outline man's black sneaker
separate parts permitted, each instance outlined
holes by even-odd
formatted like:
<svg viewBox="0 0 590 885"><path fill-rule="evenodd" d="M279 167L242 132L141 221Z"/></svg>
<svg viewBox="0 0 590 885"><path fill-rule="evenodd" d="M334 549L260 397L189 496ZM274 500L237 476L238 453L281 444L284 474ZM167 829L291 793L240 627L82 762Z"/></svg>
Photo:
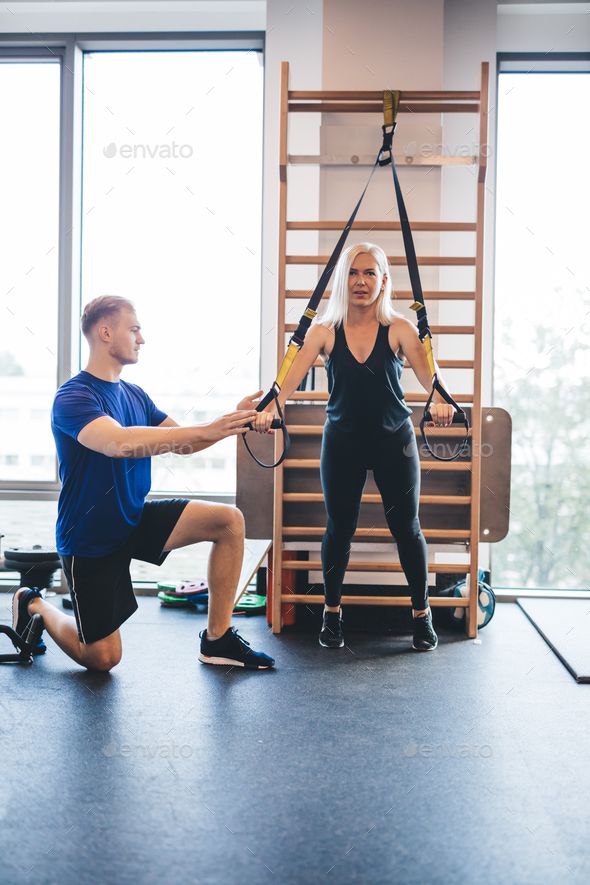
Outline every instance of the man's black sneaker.
<svg viewBox="0 0 590 885"><path fill-rule="evenodd" d="M434 650L437 646L438 642L438 638L432 623L432 613L430 608L425 616L413 618L413 650L426 651Z"/></svg>
<svg viewBox="0 0 590 885"><path fill-rule="evenodd" d="M223 636L215 640L208 639L206 629L199 634L201 639L199 659L203 663L216 665L237 666L252 669L265 669L273 667L275 662L273 658L261 652L254 651L248 642L239 635L236 629L230 627Z"/></svg>
<svg viewBox="0 0 590 885"><path fill-rule="evenodd" d="M344 640L342 628L342 612L336 612L324 611L322 627L319 637L319 642L323 647L330 648L340 648L344 646Z"/></svg>
<svg viewBox="0 0 590 885"><path fill-rule="evenodd" d="M42 598L41 591L35 587L29 588L20 588L13 594L12 609L13 614L12 625L14 630L19 636L24 637L32 619L28 611L28 605L36 597ZM46 653L46 646L40 634L38 640L32 652L33 656L37 656Z"/></svg>

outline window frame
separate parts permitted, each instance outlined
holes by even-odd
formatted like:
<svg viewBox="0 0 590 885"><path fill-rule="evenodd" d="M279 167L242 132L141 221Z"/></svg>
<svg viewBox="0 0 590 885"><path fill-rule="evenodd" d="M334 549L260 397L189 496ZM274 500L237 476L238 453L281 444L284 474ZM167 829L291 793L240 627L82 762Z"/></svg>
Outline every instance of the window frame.
<svg viewBox="0 0 590 885"><path fill-rule="evenodd" d="M504 73L524 73L533 72L528 66L533 62L535 73L563 73L590 72L590 52L554 53L520 52L503 52L497 54L497 78Z"/></svg>
<svg viewBox="0 0 590 885"><path fill-rule="evenodd" d="M519 73L524 75L528 73L542 74L547 73L555 74L590 73L590 52L549 53L535 52L499 52L496 56L496 86L497 106L500 99L500 74ZM498 600L505 602L515 602L519 597L528 598L561 598L590 599L590 593L583 589L561 589L537 587L522 588L514 587L510 588L501 586L493 588ZM496 379L494 367L496 357L495 338L497 304L495 294L495 273L494 271L492 303L492 328L491 356L492 363L491 380L491 401L493 406L496 401ZM494 189L498 179L498 127L496 124L494 144ZM496 257L496 237L497 213L494 213L493 244L490 259L495 269ZM493 575L494 545L490 544L490 564Z"/></svg>
<svg viewBox="0 0 590 885"><path fill-rule="evenodd" d="M175 51L230 51L241 50L261 52L264 60L265 40L262 31L238 31L234 32L134 32L62 34L0 34L0 63L31 60L51 62L60 61L60 116L58 251L57 337L58 341L56 389L69 378L80 362L79 307L81 286L82 206L82 152L83 64L84 52ZM61 486L57 474L57 455L55 461L55 479L50 481L32 480L0 480L0 500L57 500ZM185 497L235 504L235 494L194 494L186 493ZM171 493L155 493L149 495L150 499L167 498Z"/></svg>

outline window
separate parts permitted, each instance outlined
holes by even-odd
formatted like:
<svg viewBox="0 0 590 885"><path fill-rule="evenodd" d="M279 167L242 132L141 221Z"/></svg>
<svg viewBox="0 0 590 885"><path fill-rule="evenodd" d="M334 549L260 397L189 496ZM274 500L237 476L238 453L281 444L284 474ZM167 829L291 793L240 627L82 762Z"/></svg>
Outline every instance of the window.
<svg viewBox="0 0 590 885"><path fill-rule="evenodd" d="M49 37L0 35L0 169L4 170L0 203L0 421L0 526L6 546L54 543L58 480L49 416L55 388L85 365L86 352L78 330L81 306L97 294L114 291L135 300L147 341L141 362L122 376L145 387L157 404L183 424L205 422L235 406L239 398L259 387L259 344L262 136L262 35L216 37L184 34L179 40L165 34ZM235 439L190 458L167 456L153 461L153 490L231 500L235 490ZM200 574L206 565L203 545L181 555L183 574ZM139 563L133 578L143 581L157 578Z"/></svg>
<svg viewBox="0 0 590 885"><path fill-rule="evenodd" d="M3 59L0 55L0 118L3 122L0 143L0 167L3 171L0 219L0 241L3 245L0 266L0 295L2 299L0 355L0 400L2 404L2 433L0 437L0 480L55 480L55 462L53 441L50 433L39 436L38 446L47 458L41 471L30 472L28 459L19 460L11 454L23 439L35 432L31 422L32 411L41 412L48 428L51 403L57 380L58 260L59 183L60 60L22 59ZM5 470L18 464L19 470Z"/></svg>
<svg viewBox="0 0 590 885"><path fill-rule="evenodd" d="M46 466L52 462L52 456L38 455L34 454L30 456L30 461L31 465L35 467L39 467Z"/></svg>
<svg viewBox="0 0 590 885"><path fill-rule="evenodd" d="M590 75L587 62L577 71L530 73L513 69L499 75L494 375L495 404L509 410L513 421L511 522L508 538L492 548L495 584L511 587L587 589L590 564L590 457L587 442L590 432L590 257L587 244L587 208L590 197L590 170L585 158L590 136L590 119L583 109L590 104Z"/></svg>
<svg viewBox="0 0 590 885"><path fill-rule="evenodd" d="M55 526L57 515L57 501L50 501L12 500L0 499L0 530L2 549L3 554L8 548L21 547L29 548L36 544L46 547L55 547ZM17 573L0 572L0 582L11 587L18 586L19 580Z"/></svg>
<svg viewBox="0 0 590 885"><path fill-rule="evenodd" d="M203 423L234 409L240 399L258 388L262 145L262 71L260 53L254 52L87 52L84 57L84 119L82 265L82 290L84 302L104 293L123 295L134 302L146 341L138 365L126 369L122 377L144 387L159 407L181 423ZM159 457L152 461L153 491L234 493L236 440L231 438L215 445L214 455Z"/></svg>

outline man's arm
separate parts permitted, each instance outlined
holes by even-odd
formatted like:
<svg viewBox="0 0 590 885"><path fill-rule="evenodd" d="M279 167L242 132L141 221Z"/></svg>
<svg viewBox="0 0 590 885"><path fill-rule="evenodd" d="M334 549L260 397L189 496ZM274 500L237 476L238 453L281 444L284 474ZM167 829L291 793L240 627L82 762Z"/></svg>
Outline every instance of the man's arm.
<svg viewBox="0 0 590 885"><path fill-rule="evenodd" d="M158 425L156 426L161 427L179 427L178 423L172 418L168 416Z"/></svg>
<svg viewBox="0 0 590 885"><path fill-rule="evenodd" d="M123 427L110 416L102 416L88 423L79 433L77 439L83 446L112 458L142 458L172 452L179 454L191 454L202 450L227 437L245 433L248 425L256 416L255 410L239 410L223 416L208 424L188 427L179 427L169 416L159 427Z"/></svg>

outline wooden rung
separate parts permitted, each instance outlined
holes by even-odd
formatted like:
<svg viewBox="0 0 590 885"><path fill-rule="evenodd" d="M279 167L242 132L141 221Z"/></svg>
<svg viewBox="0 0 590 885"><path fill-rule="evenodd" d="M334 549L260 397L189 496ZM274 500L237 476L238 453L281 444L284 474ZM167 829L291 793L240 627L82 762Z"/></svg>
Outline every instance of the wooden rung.
<svg viewBox="0 0 590 885"><path fill-rule="evenodd" d="M433 335L449 335L453 334L468 335L473 335L476 327L472 326L446 325L444 326L435 325L431 325L430 329ZM284 326L285 334L296 330L298 326L297 324L289 323Z"/></svg>
<svg viewBox="0 0 590 885"><path fill-rule="evenodd" d="M423 460L421 463L421 469L430 472L471 472L470 461L460 461L448 462L432 460ZM293 458L287 458L284 462L284 468L296 470L305 469L320 469L320 459L304 458L299 459Z"/></svg>
<svg viewBox="0 0 590 885"><path fill-rule="evenodd" d="M343 595L341 599L342 604L347 605L401 606L409 607L413 604L410 596L355 596ZM325 604L325 597L315 594L287 594L281 594L281 600L283 604ZM466 598L453 598L429 596L429 605L436 607L468 607L470 601Z"/></svg>
<svg viewBox="0 0 590 885"><path fill-rule="evenodd" d="M470 504L471 500L471 496L447 495L421 495L419 499L421 505L437 505L466 506ZM283 501L294 503L319 503L324 501L324 497L323 493L309 492L288 492L283 494ZM364 493L361 497L362 503L373 504L382 504L382 499L380 494L376 493Z"/></svg>
<svg viewBox="0 0 590 885"><path fill-rule="evenodd" d="M289 397L289 401L308 401L327 402L329 395L327 391L315 391L296 391ZM405 395L406 402L411 403L424 403L427 401L429 394L423 393L410 393L406 392ZM457 402L468 403L473 403L473 394L456 394L454 398Z"/></svg>
<svg viewBox="0 0 590 885"><path fill-rule="evenodd" d="M358 90L354 91L338 90L288 90L288 100L319 100L342 101L383 101L383 91L368 91ZM400 101L446 101L450 100L459 101L480 101L480 91L465 91L445 90L417 91L400 91Z"/></svg>
<svg viewBox="0 0 590 885"><path fill-rule="evenodd" d="M466 529L422 529L424 536L427 541L442 541L446 540L453 541L468 541L470 538L470 531ZM325 527L283 526L283 537L322 537L325 531ZM387 538L391 539L391 534L388 528L357 528L353 539Z"/></svg>
<svg viewBox="0 0 590 885"><path fill-rule="evenodd" d="M354 167L359 168L372 167L376 157L372 154L351 155L337 154L287 154L287 164L294 166L320 166L324 168L333 167ZM475 155L461 155L429 154L424 156L417 154L394 154L396 166L427 166L431 168L439 166L473 166L479 164L479 157Z"/></svg>
<svg viewBox="0 0 590 885"><path fill-rule="evenodd" d="M474 369L474 360L444 360L438 359L437 363L440 368L455 369ZM315 368L325 368L325 364L322 358L316 359L312 365ZM403 368L407 370L412 369L406 361Z"/></svg>
<svg viewBox="0 0 590 885"><path fill-rule="evenodd" d="M455 290L453 291L437 291L423 292L426 301L470 301L475 300L476 293L472 291ZM408 290L396 290L393 295L393 300L414 300L414 296L412 292Z"/></svg>
<svg viewBox="0 0 590 885"><path fill-rule="evenodd" d="M475 266L476 260L475 256L418 256L417 261L418 265L423 266ZM285 263L289 265L311 265L322 266L327 265L330 256L326 255L300 255L292 254L285 257ZM395 256L391 255L386 257L390 266L407 266L407 256Z"/></svg>
<svg viewBox="0 0 590 885"><path fill-rule="evenodd" d="M440 368L461 369L474 369L474 360L449 360L441 359L436 361ZM410 368L410 366L406 364L403 368Z"/></svg>
<svg viewBox="0 0 590 885"><path fill-rule="evenodd" d="M376 113L383 114L383 102L360 101L356 102L340 102L318 101L317 103L288 101L288 112L319 113ZM424 102L400 102L398 112L415 114L420 113L438 114L447 113L479 113L479 102L465 103L441 102L440 104Z"/></svg>
<svg viewBox="0 0 590 885"><path fill-rule="evenodd" d="M323 433L323 425L291 425L287 424L287 428L291 436L321 436Z"/></svg>
<svg viewBox="0 0 590 885"><path fill-rule="evenodd" d="M357 596L343 595L341 601L343 605L364 605L387 606L412 606L412 599L408 596ZM315 594L297 594L281 593L281 602L287 604L291 603L298 604L325 604L325 597ZM458 597L443 597L429 596L429 605L433 607L468 607L469 603L468 598Z"/></svg>
<svg viewBox="0 0 590 885"><path fill-rule="evenodd" d="M471 460L451 461L449 462L425 459L421 459L420 464L422 470L428 473L439 472L471 472Z"/></svg>
<svg viewBox="0 0 590 885"><path fill-rule="evenodd" d="M470 301L475 300L475 292L467 291L440 291L424 291L423 294L426 302L433 301ZM286 290L281 293L281 297L285 299L300 299L308 301L311 298L312 290ZM408 290L396 290L393 295L392 300L413 300L413 293ZM323 299L328 299L331 294L331 290L327 290L324 294Z"/></svg>
<svg viewBox="0 0 590 885"><path fill-rule="evenodd" d="M287 424L287 428L291 436L321 436L323 432L323 425L303 425ZM445 438L464 438L466 429L457 427L449 427L447 428L430 428L427 433ZM415 435L420 435L420 430L418 426L414 426ZM471 427L468 434L471 438Z"/></svg>
<svg viewBox="0 0 590 885"><path fill-rule="evenodd" d="M421 231L476 232L477 228L476 222L415 221L414 221L410 225L413 232ZM313 230L324 231L333 230L340 231L344 229L346 221L325 220L321 221L286 221L286 230ZM401 223L397 221L363 221L354 221L352 230L382 231L401 231Z"/></svg>
<svg viewBox="0 0 590 885"><path fill-rule="evenodd" d="M328 393L325 391L296 391L289 397L289 401L315 401L326 402L328 398Z"/></svg>
<svg viewBox="0 0 590 885"><path fill-rule="evenodd" d="M430 394L422 393L416 393L405 391L405 399L407 403L425 403L427 400ZM465 403L469 404L473 402L473 394L458 393L453 396L455 400L460 403Z"/></svg>
<svg viewBox="0 0 590 885"><path fill-rule="evenodd" d="M400 562L366 561L350 561L347 566L347 572L355 572L404 573ZM282 568L297 571L322 571L322 565L320 560L282 560ZM427 570L433 573L451 573L464 574L469 571L469 564L450 563L446 564L434 563L428 563Z"/></svg>

